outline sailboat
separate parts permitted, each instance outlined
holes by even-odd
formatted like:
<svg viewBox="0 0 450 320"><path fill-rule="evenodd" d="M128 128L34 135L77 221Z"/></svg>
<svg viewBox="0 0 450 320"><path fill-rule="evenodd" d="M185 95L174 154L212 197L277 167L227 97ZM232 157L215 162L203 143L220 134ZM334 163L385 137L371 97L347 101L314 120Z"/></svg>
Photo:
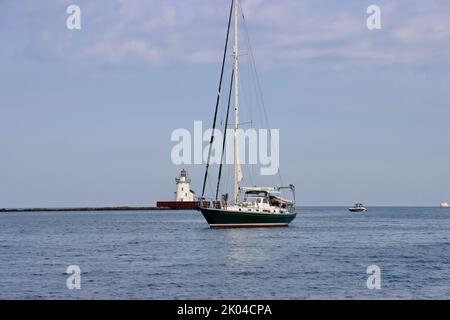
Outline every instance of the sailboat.
<svg viewBox="0 0 450 320"><path fill-rule="evenodd" d="M295 188L292 184L288 186L264 187L259 186L247 187L239 186L243 180L243 175L239 159L239 107L238 103L239 77L238 28L238 0L232 0L229 16L219 87L208 156L203 184L203 188L199 209L211 228L244 227L277 227L286 226L295 219L296 215ZM214 134L224 71L225 61L227 54L227 47L231 24L234 15L234 22L233 68L231 72L231 81L228 99L228 108L225 126L227 131L229 113L232 91L234 91L234 168L233 199L228 202L228 194L224 194L220 200L218 194L223 162L223 154L225 147L226 134L223 135L222 158L220 166L215 199L208 202L204 197L210 162L211 148L214 138ZM284 190L290 191L292 195L288 198L284 197Z"/></svg>

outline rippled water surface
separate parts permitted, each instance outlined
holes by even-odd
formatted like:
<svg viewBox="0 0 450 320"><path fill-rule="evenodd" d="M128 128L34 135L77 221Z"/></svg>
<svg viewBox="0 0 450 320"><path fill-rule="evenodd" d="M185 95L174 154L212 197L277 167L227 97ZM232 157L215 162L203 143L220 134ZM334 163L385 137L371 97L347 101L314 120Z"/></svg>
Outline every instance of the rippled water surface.
<svg viewBox="0 0 450 320"><path fill-rule="evenodd" d="M450 299L450 210L435 208L371 208L367 214L351 214L344 208L316 208L300 208L298 216L288 228L211 230L198 212L192 211L4 213L0 216L0 299L257 299L389 299L393 298ZM81 269L81 290L69 290L66 286L66 267L77 264ZM367 290L367 267L374 264L381 268L381 290Z"/></svg>

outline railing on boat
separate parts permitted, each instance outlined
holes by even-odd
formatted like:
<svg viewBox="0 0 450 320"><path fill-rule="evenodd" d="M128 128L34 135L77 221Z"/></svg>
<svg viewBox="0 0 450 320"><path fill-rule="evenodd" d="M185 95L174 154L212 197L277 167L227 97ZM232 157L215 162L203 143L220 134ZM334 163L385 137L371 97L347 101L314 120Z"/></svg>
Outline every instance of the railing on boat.
<svg viewBox="0 0 450 320"><path fill-rule="evenodd" d="M203 208L216 209L225 209L229 206L233 206L233 203L229 203L228 201L211 199L207 198L197 200L199 204L197 209ZM280 202L278 198L278 201L272 201L268 203L273 207L277 207L280 209L284 209L291 213L295 212L295 200L291 201L285 200ZM255 204L252 202L244 202L239 203L239 206L244 207L242 208L248 207L252 209L255 209L254 212L262 212L266 211L262 208L254 208Z"/></svg>

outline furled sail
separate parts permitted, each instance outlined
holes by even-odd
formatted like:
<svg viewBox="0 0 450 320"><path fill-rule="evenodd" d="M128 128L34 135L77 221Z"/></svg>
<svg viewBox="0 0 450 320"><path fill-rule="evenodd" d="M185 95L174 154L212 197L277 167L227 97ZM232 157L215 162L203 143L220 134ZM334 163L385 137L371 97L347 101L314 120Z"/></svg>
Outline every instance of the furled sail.
<svg viewBox="0 0 450 320"><path fill-rule="evenodd" d="M240 164L238 161L237 166L237 180L238 182L242 181L244 177L243 176L242 169Z"/></svg>
<svg viewBox="0 0 450 320"><path fill-rule="evenodd" d="M239 131L236 130L235 133L235 149L236 147L235 153L235 158L236 164L235 162L236 178L236 183L238 183L242 181L243 179L243 175L241 165L239 159L239 150L237 147L238 147L239 135Z"/></svg>

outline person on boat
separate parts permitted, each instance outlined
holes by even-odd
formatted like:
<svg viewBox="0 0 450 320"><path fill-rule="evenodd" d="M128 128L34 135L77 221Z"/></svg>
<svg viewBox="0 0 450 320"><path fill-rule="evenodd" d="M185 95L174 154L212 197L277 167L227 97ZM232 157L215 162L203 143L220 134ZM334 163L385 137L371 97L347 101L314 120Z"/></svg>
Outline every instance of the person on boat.
<svg viewBox="0 0 450 320"><path fill-rule="evenodd" d="M226 193L222 195L223 204L224 208L227 208L227 204L228 198L229 197L228 193Z"/></svg>

